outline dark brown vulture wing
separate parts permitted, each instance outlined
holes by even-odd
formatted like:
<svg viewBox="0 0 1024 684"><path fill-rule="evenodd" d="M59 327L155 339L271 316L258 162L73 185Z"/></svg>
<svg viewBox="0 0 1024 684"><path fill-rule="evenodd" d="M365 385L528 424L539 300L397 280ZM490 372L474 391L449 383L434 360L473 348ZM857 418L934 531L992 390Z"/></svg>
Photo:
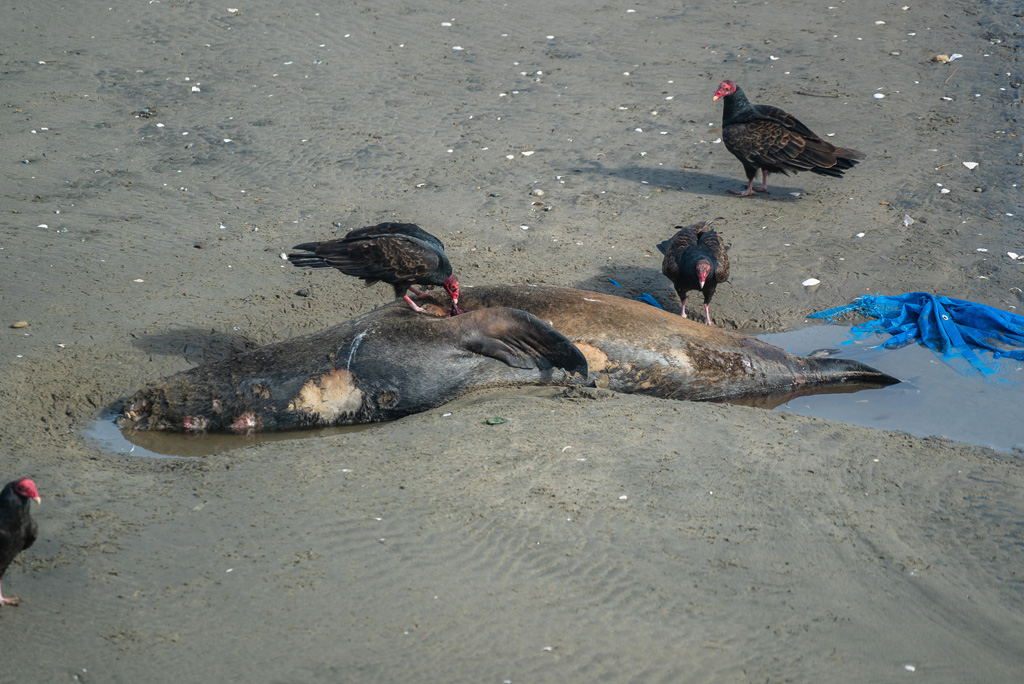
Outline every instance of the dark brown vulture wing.
<svg viewBox="0 0 1024 684"><path fill-rule="evenodd" d="M727 146L745 165L785 173L789 171L810 171L823 175L841 177L843 172L865 156L858 151L838 148L819 137L793 116L778 108L765 105L757 105L758 117L748 122L728 126L723 132L723 139Z"/></svg>
<svg viewBox="0 0 1024 684"><path fill-rule="evenodd" d="M700 245L704 247L713 254L715 260L716 266L714 273L714 282L719 283L727 281L729 276L729 263L727 247L724 243L719 234L714 230L707 227L710 223L709 221L705 226L704 230L700 231L698 235Z"/></svg>
<svg viewBox="0 0 1024 684"><path fill-rule="evenodd" d="M658 249L665 255L662 265L662 273L674 283L679 283L681 279L688 278L692 280L694 274L681 271L679 256L698 244L699 239L695 228L703 227L704 224L695 224L691 226L679 227L677 233L671 238L657 245ZM689 289L697 289L696 283Z"/></svg>
<svg viewBox="0 0 1024 684"><path fill-rule="evenodd" d="M418 225L411 223L387 222L351 230L342 239L354 240L380 236L397 234L418 239L434 246L439 250L443 252L445 248L442 242L435 236L422 229Z"/></svg>
<svg viewBox="0 0 1024 684"><path fill-rule="evenodd" d="M391 284L414 283L440 285L451 272L451 266L444 254L432 245L412 237L396 234L378 236L356 240L345 239L333 243L321 243L314 253L329 265L347 274L366 280L368 284L383 281Z"/></svg>

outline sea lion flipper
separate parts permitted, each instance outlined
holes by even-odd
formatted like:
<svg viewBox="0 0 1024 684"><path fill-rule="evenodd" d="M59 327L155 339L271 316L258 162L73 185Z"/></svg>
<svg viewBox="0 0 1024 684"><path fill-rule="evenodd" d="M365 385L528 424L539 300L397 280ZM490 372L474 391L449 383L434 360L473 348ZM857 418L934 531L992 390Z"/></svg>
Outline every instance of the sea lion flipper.
<svg viewBox="0 0 1024 684"><path fill-rule="evenodd" d="M559 368L571 373L579 373L585 377L588 373L586 359L571 341L554 328L530 313L517 309L497 307L469 312L448 320L460 325L464 333L461 346L467 351L497 359L514 368L536 369Z"/></svg>

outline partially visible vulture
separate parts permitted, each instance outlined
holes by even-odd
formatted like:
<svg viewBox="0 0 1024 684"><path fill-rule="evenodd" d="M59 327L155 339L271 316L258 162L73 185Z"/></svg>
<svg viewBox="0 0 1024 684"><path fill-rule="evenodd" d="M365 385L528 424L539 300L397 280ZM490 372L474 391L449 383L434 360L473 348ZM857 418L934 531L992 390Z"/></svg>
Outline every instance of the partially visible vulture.
<svg viewBox="0 0 1024 684"><path fill-rule="evenodd" d="M8 483L0 492L0 583L6 569L20 552L31 547L37 537L37 526L30 514L29 502L34 500L38 505L41 501L35 484L31 479L22 478ZM20 601L17 597L4 598L0 587L0 605L19 605Z"/></svg>
<svg viewBox="0 0 1024 684"><path fill-rule="evenodd" d="M681 301L681 316L687 318L686 305L687 293L691 290L701 290L704 295L704 307L706 323L713 326L709 313L709 305L718 284L727 280L729 275L727 248L715 230L709 227L713 220L682 227L677 226L677 232L672 238L657 245L658 249L665 255L662 266L662 273L671 280Z"/></svg>
<svg viewBox="0 0 1024 684"><path fill-rule="evenodd" d="M440 240L414 224L389 222L352 230L343 237L328 241L304 243L293 248L307 253L288 254L288 258L295 266L309 268L333 267L346 274L363 279L368 286L380 281L393 285L396 298L404 298L415 312L426 311L414 303L408 294L423 295L413 285L441 286L449 293L452 305L449 316L461 314L462 310L458 308L459 284Z"/></svg>
<svg viewBox="0 0 1024 684"><path fill-rule="evenodd" d="M729 191L740 196L748 196L756 192L767 192L767 177L769 173L809 172L838 178L865 157L863 153L853 149L837 147L822 139L796 118L781 109L767 105L751 104L741 88L731 80L722 81L712 100L724 99L722 138L726 147L742 162L749 184L745 191ZM760 168L762 176L762 185L755 188L753 179Z"/></svg>

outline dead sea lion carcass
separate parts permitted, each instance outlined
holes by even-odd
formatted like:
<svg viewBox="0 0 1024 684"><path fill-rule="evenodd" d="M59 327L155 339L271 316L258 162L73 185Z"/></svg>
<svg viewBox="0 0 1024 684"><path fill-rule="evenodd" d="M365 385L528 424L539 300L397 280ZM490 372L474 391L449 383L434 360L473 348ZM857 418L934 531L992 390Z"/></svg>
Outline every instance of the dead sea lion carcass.
<svg viewBox="0 0 1024 684"><path fill-rule="evenodd" d="M601 293L565 288L522 285L475 287L464 290L462 301L467 310L500 306L529 311L572 340L586 357L592 381L607 374L610 388L619 392L645 394L663 398L693 400L730 400L788 393L796 395L836 391L839 386L863 388L891 385L900 381L860 362L835 358L808 358L796 356L754 337L697 323L638 301ZM434 311L444 311L439 299Z"/></svg>
<svg viewBox="0 0 1024 684"><path fill-rule="evenodd" d="M128 424L141 429L244 431L363 423L394 419L441 405L470 389L513 384L578 384L585 380L622 392L685 400L733 400L788 392L794 395L887 385L899 381L859 362L841 359L797 357L756 338L704 325L629 299L584 290L535 286L482 286L465 289L461 301L467 313L448 319L444 295L425 296L419 303L433 316L417 314L403 305L390 304L313 335L288 340L179 373L137 393L121 409Z"/></svg>
<svg viewBox="0 0 1024 684"><path fill-rule="evenodd" d="M265 430L356 424L392 420L438 406L471 389L516 384L570 383L575 376L580 383L588 375L584 356L573 344L546 323L523 311L493 307L449 318L446 309L435 308L436 316L413 312L400 300L317 333L279 342L177 373L136 393L122 406L123 425L137 429L186 431L227 430L243 433Z"/></svg>

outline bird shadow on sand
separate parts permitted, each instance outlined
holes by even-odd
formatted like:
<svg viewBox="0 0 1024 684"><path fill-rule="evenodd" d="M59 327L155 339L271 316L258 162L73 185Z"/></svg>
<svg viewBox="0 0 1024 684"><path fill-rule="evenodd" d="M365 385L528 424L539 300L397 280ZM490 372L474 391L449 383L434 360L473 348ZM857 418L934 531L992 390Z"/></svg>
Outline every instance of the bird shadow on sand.
<svg viewBox="0 0 1024 684"><path fill-rule="evenodd" d="M190 363L200 364L223 359L250 349L257 348L258 344L239 335L212 329L208 330L196 328L181 328L152 334L144 333L132 339L133 346L148 353L165 356L180 356Z"/></svg>
<svg viewBox="0 0 1024 684"><path fill-rule="evenodd" d="M747 186L740 171L739 178L734 179L693 170L631 166L613 168L594 161L581 168L575 169L575 173L626 179L651 188L664 188L696 194L731 197L730 190L741 191ZM791 193L803 193L802 188L791 187L773 184L773 180L778 181L779 176L769 179L769 193L757 193L756 198L768 201L796 201L799 199ZM737 199L755 199L735 197Z"/></svg>

